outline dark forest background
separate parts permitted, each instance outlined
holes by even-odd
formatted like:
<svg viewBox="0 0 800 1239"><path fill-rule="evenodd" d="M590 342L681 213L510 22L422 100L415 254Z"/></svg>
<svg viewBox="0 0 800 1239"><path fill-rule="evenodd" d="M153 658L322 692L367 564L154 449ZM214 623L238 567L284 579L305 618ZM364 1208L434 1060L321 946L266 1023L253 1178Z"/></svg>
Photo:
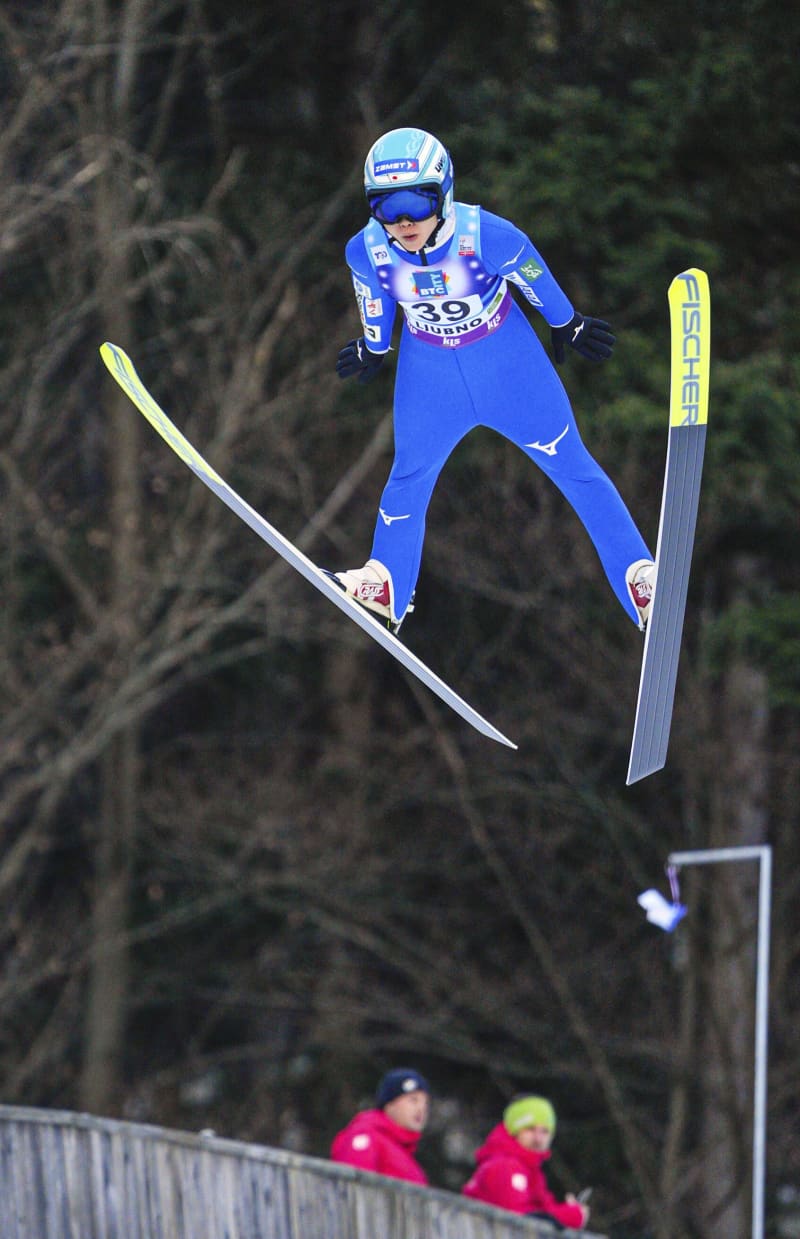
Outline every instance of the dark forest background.
<svg viewBox="0 0 800 1239"><path fill-rule="evenodd" d="M684 871L689 916L673 937L646 924L635 897L663 877L670 850L769 843L774 849L768 1175L770 1233L798 1182L800 575L798 568L800 267L799 10L758 0L563 0L450 5L184 0L5 0L0 11L0 470L2 489L0 694L0 1095L3 1101L108 1114L327 1154L330 1139L391 1065L409 1061L432 1077L436 1102L421 1156L437 1186L461 1187L475 1147L516 1090L544 1091L561 1118L551 1178L559 1192L593 1184L593 1224L621 1237L729 1239L749 1233L756 865ZM409 645L520 745L505 751L463 725L288 569L196 481L116 390L97 354L103 339L121 343L166 411L241 494L319 562L343 568L364 562L390 454L391 363L369 389L336 380L336 351L359 330L342 248L366 219L359 184L365 151L382 131L406 123L433 129L453 153L458 197L510 217L530 234L576 306L613 322L619 347L602 369L570 357L563 373L586 439L654 543L665 454L669 367L667 285L687 265L706 269L712 289L711 430L668 767L630 790L624 784L642 641L613 600L582 528L553 488L505 441L479 431L457 448L434 495L416 612L403 633Z"/></svg>

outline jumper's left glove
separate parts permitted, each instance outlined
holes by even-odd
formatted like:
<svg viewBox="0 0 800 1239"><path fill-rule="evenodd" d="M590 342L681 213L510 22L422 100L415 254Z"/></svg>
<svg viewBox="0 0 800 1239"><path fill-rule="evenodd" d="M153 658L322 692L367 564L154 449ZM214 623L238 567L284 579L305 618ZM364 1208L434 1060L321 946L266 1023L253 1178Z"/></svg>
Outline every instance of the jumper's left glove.
<svg viewBox="0 0 800 1239"><path fill-rule="evenodd" d="M551 338L554 359L557 365L563 363L565 355L566 342L582 356L593 362L603 362L611 356L616 338L611 332L609 324L603 320L584 316L576 311L570 322L559 327L551 327Z"/></svg>
<svg viewBox="0 0 800 1239"><path fill-rule="evenodd" d="M367 347L363 337L356 340L352 340L339 351L335 370L341 379L357 375L359 383L367 383L373 379L383 362L385 354L372 353Z"/></svg>

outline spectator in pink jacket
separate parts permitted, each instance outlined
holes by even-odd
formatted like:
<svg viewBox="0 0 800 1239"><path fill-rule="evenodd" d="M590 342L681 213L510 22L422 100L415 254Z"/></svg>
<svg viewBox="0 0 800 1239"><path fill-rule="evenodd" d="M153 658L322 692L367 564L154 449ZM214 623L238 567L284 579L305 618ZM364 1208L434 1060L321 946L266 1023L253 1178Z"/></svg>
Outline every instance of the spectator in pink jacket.
<svg viewBox="0 0 800 1239"><path fill-rule="evenodd" d="M587 1224L590 1209L571 1194L562 1203L549 1191L542 1164L551 1157L550 1148L555 1132L556 1118L551 1102L539 1096L523 1096L516 1099L505 1109L502 1122L491 1131L483 1145L476 1152L476 1170L462 1190L469 1197L521 1214L545 1217L566 1228L579 1229Z"/></svg>
<svg viewBox="0 0 800 1239"><path fill-rule="evenodd" d="M381 1079L377 1091L375 1108L359 1112L335 1138L331 1150L332 1160L365 1170L420 1184L428 1184L427 1176L414 1156L428 1118L430 1086L425 1078L414 1069L401 1067L391 1070Z"/></svg>

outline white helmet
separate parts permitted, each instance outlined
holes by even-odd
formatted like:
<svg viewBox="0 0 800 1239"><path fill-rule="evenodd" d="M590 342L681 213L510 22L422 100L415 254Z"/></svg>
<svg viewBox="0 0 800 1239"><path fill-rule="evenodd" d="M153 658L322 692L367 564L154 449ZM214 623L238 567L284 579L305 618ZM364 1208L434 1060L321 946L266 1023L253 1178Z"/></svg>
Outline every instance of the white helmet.
<svg viewBox="0 0 800 1239"><path fill-rule="evenodd" d="M375 214L375 206L385 194L401 190L430 191L431 206L441 221L449 214L453 204L453 167L449 153L439 140L426 131L415 128L399 128L386 133L375 142L367 156L364 172L364 188L371 211Z"/></svg>

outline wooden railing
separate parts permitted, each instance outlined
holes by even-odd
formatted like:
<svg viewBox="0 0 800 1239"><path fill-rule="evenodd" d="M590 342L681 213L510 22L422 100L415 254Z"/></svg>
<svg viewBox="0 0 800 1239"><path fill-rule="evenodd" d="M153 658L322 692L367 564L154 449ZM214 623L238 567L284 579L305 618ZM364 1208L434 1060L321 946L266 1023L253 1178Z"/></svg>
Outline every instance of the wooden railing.
<svg viewBox="0 0 800 1239"><path fill-rule="evenodd" d="M313 1158L261 1146L70 1113L0 1106L0 1239L498 1239L554 1237L552 1228L441 1190L422 1188Z"/></svg>

